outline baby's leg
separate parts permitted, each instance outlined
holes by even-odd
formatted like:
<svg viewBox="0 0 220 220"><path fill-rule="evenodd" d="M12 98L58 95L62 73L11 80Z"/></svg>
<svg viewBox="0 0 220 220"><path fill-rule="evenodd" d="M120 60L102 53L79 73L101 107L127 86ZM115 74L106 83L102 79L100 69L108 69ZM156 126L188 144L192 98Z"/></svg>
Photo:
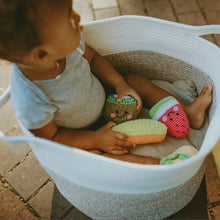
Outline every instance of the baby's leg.
<svg viewBox="0 0 220 220"><path fill-rule="evenodd" d="M155 158L151 157L135 155L131 154L118 155L114 155L106 153L105 153L102 155L110 158L117 159L123 161L134 163L141 164L153 164L155 165L160 164L160 159Z"/></svg>
<svg viewBox="0 0 220 220"><path fill-rule="evenodd" d="M123 161L132 162L130 163L145 164L159 164L160 162L160 160L156 158L151 157L141 156L129 154L119 155L115 155L107 153L104 153L99 150L95 149L91 149L93 150L87 150L88 152L104 156L111 158L116 159Z"/></svg>
<svg viewBox="0 0 220 220"><path fill-rule="evenodd" d="M189 105L187 105L182 101L176 97L175 97L179 102L183 108L187 115L189 119L190 125L192 128L197 129L201 128L205 120L205 114L206 110L211 103L212 101L212 92L213 88L211 84L209 84L205 87L204 87L200 95ZM159 101L163 98L169 96L173 96L173 95L157 86L147 79L138 74L130 74L127 78L129 84L139 93L143 100L145 106L149 109Z"/></svg>

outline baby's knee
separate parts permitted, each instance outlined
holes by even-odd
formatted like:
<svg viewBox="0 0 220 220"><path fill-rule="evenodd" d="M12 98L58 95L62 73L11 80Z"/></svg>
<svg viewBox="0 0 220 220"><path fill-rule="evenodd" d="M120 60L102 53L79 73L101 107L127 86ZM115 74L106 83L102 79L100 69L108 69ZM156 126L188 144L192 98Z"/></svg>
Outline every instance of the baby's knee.
<svg viewBox="0 0 220 220"><path fill-rule="evenodd" d="M127 78L127 82L136 89L138 89L139 91L140 87L142 87L148 85L147 83L149 83L149 80L143 76L139 74L135 73L133 74L129 74Z"/></svg>
<svg viewBox="0 0 220 220"><path fill-rule="evenodd" d="M141 77L139 74L135 73L129 73L126 78L127 78L127 82L130 83L134 82L135 81Z"/></svg>

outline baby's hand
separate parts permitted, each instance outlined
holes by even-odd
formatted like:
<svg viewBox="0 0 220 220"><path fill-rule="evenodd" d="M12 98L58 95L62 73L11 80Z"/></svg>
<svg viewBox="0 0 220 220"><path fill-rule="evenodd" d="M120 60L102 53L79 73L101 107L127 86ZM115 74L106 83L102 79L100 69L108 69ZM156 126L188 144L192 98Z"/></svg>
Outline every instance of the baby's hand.
<svg viewBox="0 0 220 220"><path fill-rule="evenodd" d="M129 95L136 99L138 104L137 106L137 110L138 114L140 113L142 106L142 100L138 93L124 81L123 81L119 83L118 83L115 89L116 89L116 92L118 96L117 100L118 102L122 101L123 97L127 95Z"/></svg>
<svg viewBox="0 0 220 220"><path fill-rule="evenodd" d="M112 129L110 128L116 125L114 122L111 121L106 124L106 125L95 131L95 138L96 148L111 154L118 155L126 154L127 153L129 148L131 147L135 147L135 144L130 142L126 140L127 136L124 134L110 130Z"/></svg>

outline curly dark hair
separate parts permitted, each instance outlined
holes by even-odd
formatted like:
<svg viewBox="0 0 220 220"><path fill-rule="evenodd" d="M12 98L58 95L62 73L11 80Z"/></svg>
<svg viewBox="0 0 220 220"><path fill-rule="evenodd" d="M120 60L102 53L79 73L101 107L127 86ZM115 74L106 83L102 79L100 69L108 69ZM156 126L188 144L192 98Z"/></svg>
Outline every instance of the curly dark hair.
<svg viewBox="0 0 220 220"><path fill-rule="evenodd" d="M22 58L26 55L36 46L41 45L41 40L39 34L39 30L38 24L40 17L40 12L39 8L42 3L49 2L52 4L59 1L51 0L0 0L0 58L8 60L12 62L20 62Z"/></svg>

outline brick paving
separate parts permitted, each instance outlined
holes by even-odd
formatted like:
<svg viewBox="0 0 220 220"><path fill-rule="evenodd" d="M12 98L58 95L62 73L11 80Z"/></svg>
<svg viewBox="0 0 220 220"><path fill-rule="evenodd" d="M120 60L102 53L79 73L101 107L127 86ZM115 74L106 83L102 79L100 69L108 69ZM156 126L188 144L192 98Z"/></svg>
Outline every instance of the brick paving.
<svg viewBox="0 0 220 220"><path fill-rule="evenodd" d="M30 147L26 144L18 146L11 146L4 143L0 142L0 219L71 219L90 219L74 207L60 194L53 181L43 169L35 157ZM83 22L123 15L131 14L155 17L172 21L193 25L220 24L220 0L74 0L74 8L81 14ZM208 162L207 171L201 186L197 194L190 204L186 207L168 219L220 219L220 183L216 167L213 156L211 154ZM17 135L21 133L20 129L17 125L10 102L0 111L0 129L8 135ZM9 83L11 66L8 62L0 61L0 94L6 89ZM208 40L220 46L220 35L204 36Z"/></svg>

